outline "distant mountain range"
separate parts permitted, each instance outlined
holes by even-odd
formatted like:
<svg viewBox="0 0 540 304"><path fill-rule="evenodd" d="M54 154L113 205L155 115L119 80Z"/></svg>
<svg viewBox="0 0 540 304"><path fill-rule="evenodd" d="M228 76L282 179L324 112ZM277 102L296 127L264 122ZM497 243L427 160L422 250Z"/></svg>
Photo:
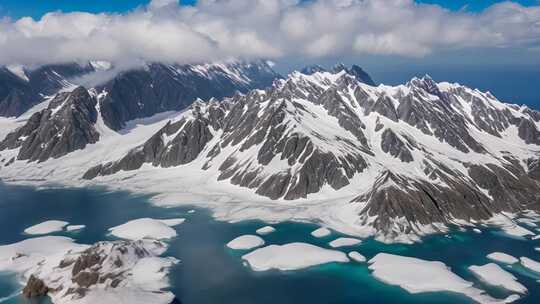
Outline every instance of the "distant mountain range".
<svg viewBox="0 0 540 304"><path fill-rule="evenodd" d="M58 94L50 100L48 107L35 113L0 143L0 156L4 164L0 176L7 179L22 178L62 179L58 172L71 178L107 182L109 177L128 172L145 175L141 168L192 177L194 189L199 175L219 185L228 184L233 196L237 189L293 206L311 199L333 201L344 205L334 220L346 223L352 228L370 227L386 239L399 240L402 235L434 232L451 224L473 224L488 220L504 212L540 211L540 112L521 106L502 103L490 94L455 84L434 82L429 76L411 79L408 83L393 87L375 84L369 75L358 66L348 67L339 65L329 70L316 66L292 73L284 80L264 62L188 66L148 65L146 69L125 72L102 86L89 89L81 87ZM130 121L170 110L184 110L166 119L151 132L140 128L124 132ZM113 146L105 144L110 137L119 143L130 136L135 139ZM153 183L152 176L148 176L148 183Z"/></svg>

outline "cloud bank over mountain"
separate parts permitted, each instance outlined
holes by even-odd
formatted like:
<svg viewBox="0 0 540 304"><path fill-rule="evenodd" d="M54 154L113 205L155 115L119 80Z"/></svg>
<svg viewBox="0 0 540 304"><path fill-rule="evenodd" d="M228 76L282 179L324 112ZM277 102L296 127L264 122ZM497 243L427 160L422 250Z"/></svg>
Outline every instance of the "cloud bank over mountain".
<svg viewBox="0 0 540 304"><path fill-rule="evenodd" d="M27 17L16 20L0 19L0 64L36 65L81 60L106 60L121 65L131 65L142 62L155 61L181 63L188 63L239 58L244 59L265 58L276 59L291 56L302 56L313 58L341 55L346 56L368 54L418 57L444 50L475 48L510 48L538 50L540 43L540 6L525 7L513 2L504 2L493 5L481 12L451 11L436 5L419 4L411 0L315 0L307 2L296 0L199 0L197 6L183 6L174 0L154 0L147 6L122 14L95 14L80 12L73 13L51 12L37 20Z"/></svg>

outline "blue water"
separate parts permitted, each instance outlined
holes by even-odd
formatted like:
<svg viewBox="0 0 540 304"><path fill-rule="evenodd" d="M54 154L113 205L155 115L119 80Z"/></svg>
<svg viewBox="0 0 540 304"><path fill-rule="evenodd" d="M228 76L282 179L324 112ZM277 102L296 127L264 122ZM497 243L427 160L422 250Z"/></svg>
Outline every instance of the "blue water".
<svg viewBox="0 0 540 304"><path fill-rule="evenodd" d="M172 240L167 254L182 260L171 273L172 291L182 304L201 303L322 303L422 303L455 304L472 302L463 296L449 293L429 293L412 295L397 287L384 284L374 279L365 264L352 263L344 264L329 264L300 271L288 272L273 271L256 273L243 266L240 258L243 253L227 249L223 244L240 235L253 232L265 224L257 221L249 221L233 224L215 221L206 210L198 209L193 215L187 212L192 207L172 208L158 208L149 204L147 196L135 195L125 192L108 192L102 189L37 189L26 187L4 185L0 183L0 245L13 243L28 238L22 232L27 227L49 219L65 220L73 224L85 224L88 228L76 233L58 233L75 238L77 242L90 244L100 240L111 239L107 234L107 229L132 219L144 217L165 218L186 217L187 221L177 227L178 237ZM386 245L369 239L349 250L357 250L369 258L380 252L386 252L426 259L444 261L455 273L485 289L493 296L502 297L509 295L505 291L487 286L477 281L466 269L471 264L484 264L488 262L484 255L494 251L502 251L517 256L527 256L540 261L540 254L534 251L534 243L504 237L490 230L480 234L461 232L452 233L450 238L441 235L428 237L421 244L409 245ZM275 225L277 231L264 237L267 243L281 244L296 241L302 241L325 247L336 235L321 239L313 238L309 233L315 229L314 225L287 222ZM540 277L524 269L519 268L512 271L529 290L529 295L516 303L540 303L540 283L536 282ZM0 273L0 303L27 303L19 297L6 298L20 289L13 274ZM34 303L48 303L46 298Z"/></svg>

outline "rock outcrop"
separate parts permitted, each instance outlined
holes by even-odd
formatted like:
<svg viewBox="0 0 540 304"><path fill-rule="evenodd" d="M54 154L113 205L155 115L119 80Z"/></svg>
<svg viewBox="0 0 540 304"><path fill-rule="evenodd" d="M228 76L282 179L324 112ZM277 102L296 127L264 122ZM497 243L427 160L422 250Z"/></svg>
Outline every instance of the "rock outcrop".
<svg viewBox="0 0 540 304"><path fill-rule="evenodd" d="M99 135L94 126L97 120L96 99L90 95L86 89L81 86L71 92L58 94L50 103L46 109L32 115L25 125L8 134L0 144L0 150L20 148L17 156L17 160L44 161L50 158L58 158L76 150L83 149L87 145L99 141Z"/></svg>
<svg viewBox="0 0 540 304"><path fill-rule="evenodd" d="M49 289L42 280L37 278L33 275L31 275L22 291L23 296L27 298L37 298L46 296L49 290Z"/></svg>

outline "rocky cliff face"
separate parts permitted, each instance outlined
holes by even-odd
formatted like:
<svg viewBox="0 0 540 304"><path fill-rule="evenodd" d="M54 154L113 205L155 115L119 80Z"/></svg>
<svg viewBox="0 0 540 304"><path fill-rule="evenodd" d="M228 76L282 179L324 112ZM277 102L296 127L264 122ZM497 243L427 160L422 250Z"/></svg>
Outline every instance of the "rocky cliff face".
<svg viewBox="0 0 540 304"><path fill-rule="evenodd" d="M358 195L350 201L360 206L357 210L358 222L371 225L389 235L413 232L433 223L449 224L458 220L470 221L485 220L500 212L518 212L524 210L540 210L538 124L539 112L523 107L502 103L490 94L455 84L436 83L429 77L415 78L406 84L395 87L367 85L348 69L328 72L312 68L307 75L296 72L265 90L256 90L217 102L197 103L121 159L96 166L87 171L83 178L91 179L125 170L136 170L146 163L159 167L183 166L197 163L200 170L215 172L215 178L245 188L272 199L293 200L304 198L331 189L337 193L343 188L352 193L356 186Z"/></svg>
<svg viewBox="0 0 540 304"><path fill-rule="evenodd" d="M197 99L207 100L213 97L220 98L231 96L236 92L246 92L255 88L263 88L271 85L273 80L279 77L266 62L258 61L256 62L239 62L212 64L190 65L175 65L151 64L143 68L122 73L102 86L98 87L98 91L106 92L105 98L100 101L100 107L106 125L114 130L119 130L124 126L125 122L133 119L147 117L160 112L175 110L181 110L187 107Z"/></svg>
<svg viewBox="0 0 540 304"><path fill-rule="evenodd" d="M73 91L59 94L52 100L46 109L32 115L25 125L8 134L0 144L0 150L20 148L17 156L17 160L44 161L50 158L58 158L76 150L83 149L87 145L99 141L99 135L94 126L97 120L96 99L90 95L85 88L79 87Z"/></svg>
<svg viewBox="0 0 540 304"><path fill-rule="evenodd" d="M66 64L50 65L31 70L26 69L23 67L0 67L0 115L5 117L18 116L22 114L36 104L43 101L44 97L52 95L56 93L61 89L72 85L69 81L70 78L80 76L94 71L94 69L90 64L86 65L73 64Z"/></svg>

